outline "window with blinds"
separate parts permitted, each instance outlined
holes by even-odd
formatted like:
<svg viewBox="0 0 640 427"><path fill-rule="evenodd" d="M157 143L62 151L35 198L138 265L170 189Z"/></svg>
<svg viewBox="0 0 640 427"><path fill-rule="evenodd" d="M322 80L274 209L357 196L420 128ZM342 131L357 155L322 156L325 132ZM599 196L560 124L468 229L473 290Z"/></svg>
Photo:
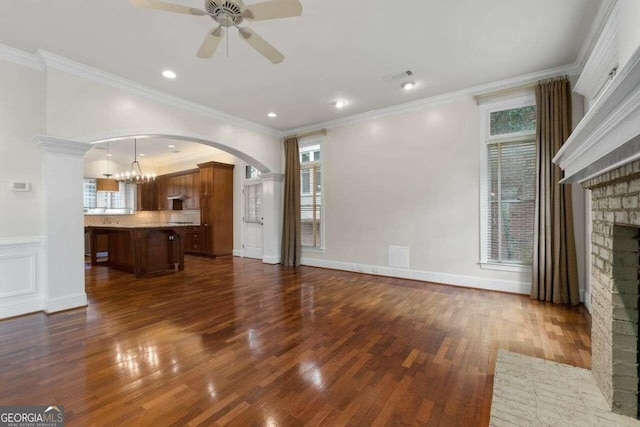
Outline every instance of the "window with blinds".
<svg viewBox="0 0 640 427"><path fill-rule="evenodd" d="M493 263L531 265L532 260L536 162L535 125L535 106L527 106L491 112L488 116L488 135L486 141L485 164L483 169L485 173L486 190L483 216L485 229L483 235L483 261Z"/></svg>
<svg viewBox="0 0 640 427"><path fill-rule="evenodd" d="M302 246L314 248L323 248L322 235L323 235L322 224L322 202L321 179L321 148L320 144L317 140L310 144L300 143L300 150L301 178L300 180L301 200L301 217L302 239Z"/></svg>
<svg viewBox="0 0 640 427"><path fill-rule="evenodd" d="M256 183L246 184L244 189L245 193L245 222L250 223L257 223L262 224L263 219L262 200L262 184L258 182Z"/></svg>
<svg viewBox="0 0 640 427"><path fill-rule="evenodd" d="M128 214L133 212L132 204L135 199L135 194L130 194L130 185L120 184L118 192L113 192L97 191L96 186L96 180L91 178L86 178L83 182L83 191L84 213L87 214Z"/></svg>

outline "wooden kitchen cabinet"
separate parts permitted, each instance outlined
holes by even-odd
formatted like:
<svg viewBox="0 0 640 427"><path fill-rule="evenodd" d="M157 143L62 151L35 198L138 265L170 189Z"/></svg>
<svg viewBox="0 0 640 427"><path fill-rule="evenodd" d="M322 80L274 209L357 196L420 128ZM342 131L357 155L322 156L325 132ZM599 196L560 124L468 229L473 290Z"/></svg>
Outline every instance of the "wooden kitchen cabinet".
<svg viewBox="0 0 640 427"><path fill-rule="evenodd" d="M192 254L202 254L204 249L204 240L203 227L199 226L190 226L185 228L185 252Z"/></svg>
<svg viewBox="0 0 640 427"><path fill-rule="evenodd" d="M168 179L162 176L156 178L155 184L156 192L156 200L157 210L170 210L171 206L168 200L169 195L169 184Z"/></svg>
<svg viewBox="0 0 640 427"><path fill-rule="evenodd" d="M233 173L234 165L225 164L216 162L210 162L198 165L200 172L200 202L201 222L204 238L204 243L203 253L214 256L227 255L232 254L233 250Z"/></svg>
<svg viewBox="0 0 640 427"><path fill-rule="evenodd" d="M153 211L158 209L156 201L156 182L146 183L137 185L137 211Z"/></svg>

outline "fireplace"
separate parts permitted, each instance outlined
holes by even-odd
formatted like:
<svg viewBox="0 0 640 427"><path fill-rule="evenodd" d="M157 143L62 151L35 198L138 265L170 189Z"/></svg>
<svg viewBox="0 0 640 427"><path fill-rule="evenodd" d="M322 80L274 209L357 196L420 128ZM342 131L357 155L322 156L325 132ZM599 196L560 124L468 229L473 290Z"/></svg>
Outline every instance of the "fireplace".
<svg viewBox="0 0 640 427"><path fill-rule="evenodd" d="M583 184L592 190L592 242L591 301L592 325L592 371L595 379L614 412L638 418L640 407L638 402L639 380L638 370L640 357L638 349L638 322L640 247L640 162L637 161L588 181Z"/></svg>

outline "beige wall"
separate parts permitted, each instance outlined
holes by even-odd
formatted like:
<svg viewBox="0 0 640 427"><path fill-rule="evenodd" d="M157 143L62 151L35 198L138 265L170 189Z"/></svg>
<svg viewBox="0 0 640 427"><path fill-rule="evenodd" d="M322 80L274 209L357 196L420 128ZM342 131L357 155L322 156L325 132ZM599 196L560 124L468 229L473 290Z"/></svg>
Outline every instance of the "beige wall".
<svg viewBox="0 0 640 427"><path fill-rule="evenodd" d="M498 289L504 280L530 284L530 273L488 270L480 268L480 158L481 142L479 125L480 117L479 107L470 99L400 115L372 119L366 122L329 129L323 149L323 180L326 232L326 249L324 253L304 252L305 259L388 267L388 245L408 246L410 250L410 270L442 274L453 282L472 283L498 283ZM576 186L575 202L577 245L584 246L584 215L583 190ZM582 107L576 110L576 124L581 115ZM575 104L580 105L581 99L577 98ZM475 282L466 278L480 279Z"/></svg>
<svg viewBox="0 0 640 427"><path fill-rule="evenodd" d="M44 74L36 70L0 60L0 238L38 236L43 234L42 153L32 141L34 135L44 133L45 127L45 81ZM11 180L28 181L32 186L32 191L22 193L10 191L9 184Z"/></svg>

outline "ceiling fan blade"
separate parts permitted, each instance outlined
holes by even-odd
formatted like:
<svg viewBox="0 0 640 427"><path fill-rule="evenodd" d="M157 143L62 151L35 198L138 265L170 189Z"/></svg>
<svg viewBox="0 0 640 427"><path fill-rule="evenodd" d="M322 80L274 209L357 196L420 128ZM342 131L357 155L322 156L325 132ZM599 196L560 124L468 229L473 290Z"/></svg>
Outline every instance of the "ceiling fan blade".
<svg viewBox="0 0 640 427"><path fill-rule="evenodd" d="M225 34L224 27L223 29L221 25L208 33L201 46L197 53L198 57L205 59L211 58L214 54L218 47Z"/></svg>
<svg viewBox="0 0 640 427"><path fill-rule="evenodd" d="M250 45L266 58L274 64L281 63L284 59L284 55L281 53L270 44L252 30L244 26L243 28L239 28L239 32L242 38Z"/></svg>
<svg viewBox="0 0 640 427"><path fill-rule="evenodd" d="M132 4L138 7L158 10L170 12L186 14L198 16L203 16L208 14L205 11L198 9L185 6L167 3L155 0L129 0Z"/></svg>
<svg viewBox="0 0 640 427"><path fill-rule="evenodd" d="M249 6L242 12L242 16L247 19L257 21L291 17L300 16L302 13L302 6L299 0L273 0L255 4Z"/></svg>

